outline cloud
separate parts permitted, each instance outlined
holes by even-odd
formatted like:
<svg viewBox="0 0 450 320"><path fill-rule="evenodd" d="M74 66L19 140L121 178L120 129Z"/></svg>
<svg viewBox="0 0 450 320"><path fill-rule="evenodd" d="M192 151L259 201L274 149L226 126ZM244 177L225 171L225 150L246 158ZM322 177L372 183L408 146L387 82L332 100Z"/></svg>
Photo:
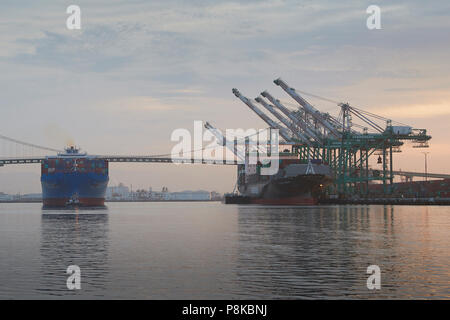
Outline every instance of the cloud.
<svg viewBox="0 0 450 320"><path fill-rule="evenodd" d="M387 108L382 108L378 110L378 113L382 114L387 117L400 118L416 118L420 119L437 117L450 115L450 103L448 100L447 102L429 103L418 104L400 105L394 105Z"/></svg>
<svg viewBox="0 0 450 320"><path fill-rule="evenodd" d="M203 94L204 92L204 90L197 88L184 88L182 89L177 89L171 90L167 93L182 94L192 94L196 95Z"/></svg>
<svg viewBox="0 0 450 320"><path fill-rule="evenodd" d="M99 26L94 29L84 32L79 35L67 35L46 31L43 32L43 37L36 39L18 39L19 42L26 43L34 47L34 53L17 54L12 60L16 63L22 63L37 66L43 66L73 70L97 72L107 71L122 66L130 59L129 56L114 50L111 53L107 48L114 48L114 44L118 39L118 32L110 27Z"/></svg>
<svg viewBox="0 0 450 320"><path fill-rule="evenodd" d="M151 97L141 96L137 96L135 97L126 97L105 102L101 105L99 107L106 109L111 112L115 110L120 112L139 111L150 111L154 112L163 111L167 111L176 109L176 107L172 104L165 103L159 99Z"/></svg>
<svg viewBox="0 0 450 320"><path fill-rule="evenodd" d="M31 39L23 38L16 41L22 44L32 46L31 53L20 53L11 58L13 62L27 64L35 66L46 66L52 68L61 68L89 72L106 72L122 68L129 65L133 62L144 63L151 63L156 60L161 62L161 57L174 65L187 60L194 47L194 42L187 36L174 32L150 30L146 24L120 22L110 25L96 25L71 33L58 33L44 30L42 37Z"/></svg>

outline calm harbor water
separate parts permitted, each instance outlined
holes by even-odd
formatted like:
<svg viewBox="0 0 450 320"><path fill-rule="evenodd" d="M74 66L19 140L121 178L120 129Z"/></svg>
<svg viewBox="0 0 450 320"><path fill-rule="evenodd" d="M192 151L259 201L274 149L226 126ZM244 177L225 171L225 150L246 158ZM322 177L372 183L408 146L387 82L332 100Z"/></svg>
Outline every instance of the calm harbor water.
<svg viewBox="0 0 450 320"><path fill-rule="evenodd" d="M189 203L109 203L107 210L55 211L43 211L40 204L0 204L0 299L110 298L115 299L235 299L364 298L450 298L450 207L402 206L350 206L282 207L243 206L193 202ZM367 267L374 264L381 268L381 290L371 291L366 288ZM66 286L68 265L78 265L81 269L81 290L69 291Z"/></svg>

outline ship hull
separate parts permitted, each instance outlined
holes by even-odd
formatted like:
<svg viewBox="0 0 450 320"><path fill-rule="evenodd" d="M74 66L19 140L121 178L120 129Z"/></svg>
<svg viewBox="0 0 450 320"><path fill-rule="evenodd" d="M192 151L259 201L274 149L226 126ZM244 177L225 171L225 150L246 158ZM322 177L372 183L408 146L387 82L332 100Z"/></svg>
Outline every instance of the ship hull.
<svg viewBox="0 0 450 320"><path fill-rule="evenodd" d="M46 207L60 207L72 205L85 206L104 206L105 196L108 181L108 177L102 174L73 172L75 173L59 173L42 177L41 180L43 199L43 205Z"/></svg>
<svg viewBox="0 0 450 320"><path fill-rule="evenodd" d="M294 177L288 178L274 179L264 186L260 198L266 199L289 198L314 198L319 196L322 191L324 186L328 185L331 180L328 176L312 174L310 175L299 175Z"/></svg>
<svg viewBox="0 0 450 320"><path fill-rule="evenodd" d="M71 198L46 198L48 199L43 199L43 205L45 208L49 208L53 207L57 208L64 207L101 207L105 206L104 201L105 203L105 198L80 198L78 202L76 203L71 204L70 201Z"/></svg>
<svg viewBox="0 0 450 320"><path fill-rule="evenodd" d="M294 197L272 198L250 198L250 204L271 205L317 205L318 203L318 199L314 197L310 196L292 196Z"/></svg>
<svg viewBox="0 0 450 320"><path fill-rule="evenodd" d="M321 174L310 174L306 175L302 174L294 177L271 179L265 183L247 183L238 190L242 193L240 197L229 196L224 203L256 204L267 205L317 205L319 200L325 189L332 181L330 176Z"/></svg>
<svg viewBox="0 0 450 320"><path fill-rule="evenodd" d="M270 205L291 205L312 206L318 204L318 200L316 197L308 196L299 196L276 198L264 198L250 197L238 195L226 195L224 199L224 204L247 204Z"/></svg>
<svg viewBox="0 0 450 320"><path fill-rule="evenodd" d="M109 178L108 175L108 162L98 159L89 159L77 158L61 159L57 158L46 160L42 165L41 180L43 204L44 208L61 207L99 207L104 206L105 199L105 195Z"/></svg>

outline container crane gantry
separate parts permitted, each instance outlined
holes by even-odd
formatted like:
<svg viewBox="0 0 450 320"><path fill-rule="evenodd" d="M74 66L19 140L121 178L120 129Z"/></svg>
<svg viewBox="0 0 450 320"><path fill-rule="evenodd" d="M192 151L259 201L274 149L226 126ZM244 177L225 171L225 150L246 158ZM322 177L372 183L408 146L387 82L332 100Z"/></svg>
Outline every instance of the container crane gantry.
<svg viewBox="0 0 450 320"><path fill-rule="evenodd" d="M336 103L340 108L340 117L334 117L327 113L322 113L303 98L299 93L280 78L273 81L279 86L292 98L298 103L298 110L292 111L266 91L262 92L254 101L260 104L272 115L282 123L280 124L274 121L250 100L241 94L237 89L233 89L233 94L243 102L273 129L278 129L286 144L292 145L292 153L297 155L300 162L308 163L311 158L320 160L331 167L334 173L334 183L329 192L343 197L348 197L356 195L363 197L368 195L370 182L377 181L383 184L383 189L386 195L393 191L393 152L398 151L405 141L411 141L417 145L412 147L428 147L427 143L431 138L427 133L426 129L414 129L407 125L393 126L391 120L352 106L347 103ZM379 155L378 164L382 165L382 170L376 170L369 168L369 160L372 155ZM352 117L363 122L363 125L354 123ZM378 122L383 120L385 128ZM369 129L375 131L369 133Z"/></svg>

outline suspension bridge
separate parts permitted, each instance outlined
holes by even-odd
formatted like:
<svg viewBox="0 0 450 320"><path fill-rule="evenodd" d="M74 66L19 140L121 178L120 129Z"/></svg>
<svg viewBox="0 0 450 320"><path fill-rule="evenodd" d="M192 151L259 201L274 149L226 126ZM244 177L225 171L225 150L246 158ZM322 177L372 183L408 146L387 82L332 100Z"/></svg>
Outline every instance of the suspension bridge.
<svg viewBox="0 0 450 320"><path fill-rule="evenodd" d="M0 153L0 166L11 165L40 164L50 155L54 155L64 151L25 142L1 135L0 136L1 151L9 150L11 154ZM181 158L171 157L169 153L166 155L145 155L141 156L137 155L92 155L99 159L102 159L114 163L166 163L199 164L235 165L238 164L236 160L199 159L195 158ZM5 147L5 143L10 145Z"/></svg>

